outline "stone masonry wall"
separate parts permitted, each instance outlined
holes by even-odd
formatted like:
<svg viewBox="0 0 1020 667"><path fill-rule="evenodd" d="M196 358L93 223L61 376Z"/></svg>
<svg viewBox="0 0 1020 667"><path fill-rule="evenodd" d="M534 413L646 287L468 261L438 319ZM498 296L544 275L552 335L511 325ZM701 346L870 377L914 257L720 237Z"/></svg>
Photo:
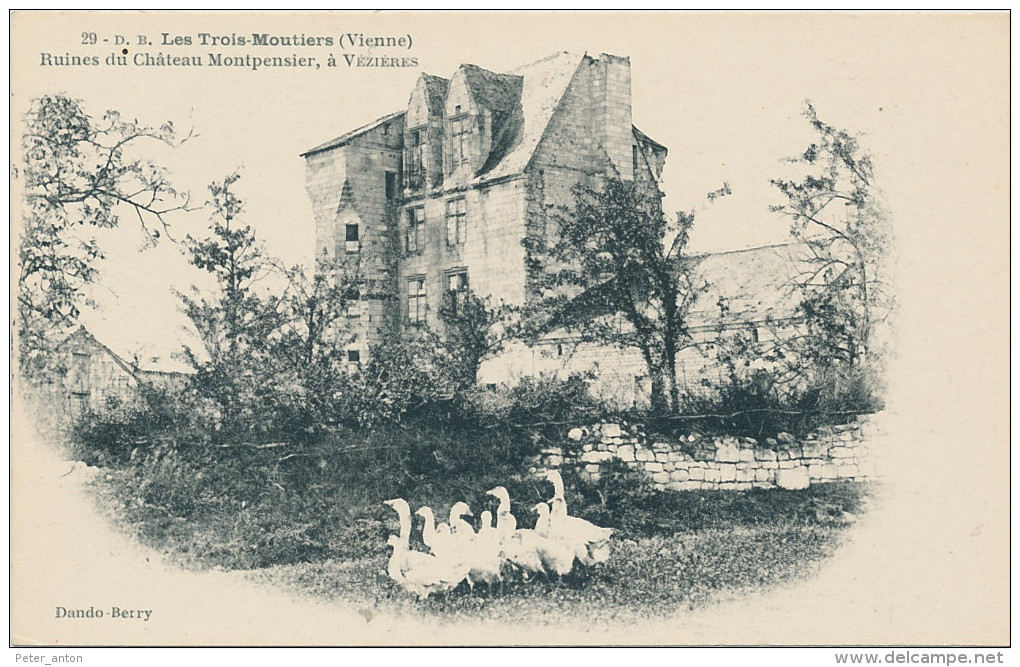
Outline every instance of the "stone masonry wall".
<svg viewBox="0 0 1020 667"><path fill-rule="evenodd" d="M769 438L763 445L750 438L691 435L672 439L647 434L641 424L607 423L571 429L563 446L545 448L535 460L534 470L573 467L584 477L595 482L602 476L606 462L617 460L648 478L656 489L676 490L773 488L802 489L813 483L841 480L861 480L876 477L876 470L868 444L873 428L869 417L860 417L855 423L821 428L799 439L782 432L777 439Z"/></svg>

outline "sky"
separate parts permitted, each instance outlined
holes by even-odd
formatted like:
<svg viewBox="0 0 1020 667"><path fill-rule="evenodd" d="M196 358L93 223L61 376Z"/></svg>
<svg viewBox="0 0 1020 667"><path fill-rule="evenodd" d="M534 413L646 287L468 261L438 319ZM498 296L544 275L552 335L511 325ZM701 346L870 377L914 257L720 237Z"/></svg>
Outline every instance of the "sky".
<svg viewBox="0 0 1020 667"><path fill-rule="evenodd" d="M245 218L273 254L290 264L309 262L315 229L304 187L302 151L402 107L421 72L449 77L462 62L504 72L558 51L631 57L633 123L669 149L663 181L668 209L698 210L691 250L711 251L760 245L788 238L788 222L767 211L781 196L768 182L788 168L781 160L801 152L813 137L802 112L809 98L825 121L863 135L864 146L874 155L877 183L890 197L890 210L902 217L903 240L925 226L912 220L927 208L926 188L947 175L955 186L979 174L968 166L966 156L995 150L1009 106L982 103L1002 100L1002 89L987 86L1005 81L1009 64L995 59L992 36L1003 36L1009 24L994 17L826 14L609 14L370 14L169 14L145 12L15 16L13 38L12 110L17 116L41 93L63 92L79 99L94 116L109 108L154 125L169 119L194 136L174 151L153 145L152 156L170 169L175 185L191 192L193 205L207 201L207 184L241 168L238 192L246 201ZM417 58L418 67L286 69L151 67L61 67L41 65L43 54L108 56L119 36L127 40L131 59L137 51L205 56L210 53L266 55L266 49L200 46L201 33L228 38L254 33L308 36L411 36L410 49L282 48L276 55L364 54ZM111 335L142 340L165 334L177 314L173 289L185 289L196 277L173 242L139 253L145 240L128 219L102 240L108 256L95 297L99 305L91 320ZM202 234L209 221L207 209L174 216L171 235ZM973 145L955 131L976 107L988 115L986 131ZM706 206L706 194L729 182L733 194ZM192 46L160 47L163 35L192 39ZM82 45L83 33L95 31L97 45ZM152 46L138 46L136 35L146 35Z"/></svg>

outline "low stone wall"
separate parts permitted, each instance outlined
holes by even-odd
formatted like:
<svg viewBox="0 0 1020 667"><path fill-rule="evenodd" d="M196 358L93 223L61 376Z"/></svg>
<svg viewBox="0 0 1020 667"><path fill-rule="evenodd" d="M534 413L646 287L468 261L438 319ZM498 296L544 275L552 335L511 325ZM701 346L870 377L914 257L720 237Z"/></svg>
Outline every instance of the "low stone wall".
<svg viewBox="0 0 1020 667"><path fill-rule="evenodd" d="M571 429L563 446L545 448L535 460L535 470L568 467L573 467L583 476L593 481L600 479L605 463L618 459L631 469L646 476L655 488L677 490L773 488L800 489L816 482L868 479L877 475L868 444L872 432L869 417L862 417L853 423L821 428L799 439L784 433L762 444L750 438L689 435L685 437L669 438L647 434L641 424L607 423Z"/></svg>

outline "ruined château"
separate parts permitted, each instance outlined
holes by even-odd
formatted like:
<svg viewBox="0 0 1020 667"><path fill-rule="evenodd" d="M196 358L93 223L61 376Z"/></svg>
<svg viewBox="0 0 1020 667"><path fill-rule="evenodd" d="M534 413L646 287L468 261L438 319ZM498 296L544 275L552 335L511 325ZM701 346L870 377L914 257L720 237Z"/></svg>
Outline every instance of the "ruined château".
<svg viewBox="0 0 1020 667"><path fill-rule="evenodd" d="M631 64L625 56L558 53L504 74L463 64L448 78L421 73L405 108L306 151L306 186L316 221L315 251L318 270L337 265L354 266L369 281L387 282L400 298L366 299L354 315L358 337L349 353L351 360L361 360L389 323L407 327L422 323L438 327L438 306L447 294L454 298L468 289L510 303L524 303L530 296L522 240L529 234L544 234L551 208L573 205L572 187L579 182L593 187L601 176L615 176L658 189L667 149L634 126L631 107ZM515 351L488 365L488 376L495 380L521 373L579 369L600 358L630 395L641 392L643 365L638 355L619 350L610 364L602 353L581 352L567 340L550 337L536 345Z"/></svg>

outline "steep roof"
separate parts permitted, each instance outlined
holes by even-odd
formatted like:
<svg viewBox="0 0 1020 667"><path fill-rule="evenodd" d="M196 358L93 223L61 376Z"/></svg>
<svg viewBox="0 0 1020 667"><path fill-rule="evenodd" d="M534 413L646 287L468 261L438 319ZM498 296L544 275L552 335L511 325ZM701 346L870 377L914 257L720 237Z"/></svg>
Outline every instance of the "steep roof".
<svg viewBox="0 0 1020 667"><path fill-rule="evenodd" d="M805 245L795 242L788 242L757 247L705 254L696 257L698 275L708 283L708 289L698 299L689 312L689 322L694 326L713 326L719 323L721 311L719 304L720 298L724 298L728 311L723 321L727 323L759 322L769 318L778 320L792 318L799 301L796 279L804 267L799 263L805 256Z"/></svg>
<svg viewBox="0 0 1020 667"><path fill-rule="evenodd" d="M666 147L649 137L635 126L632 125L632 130L635 138L642 142L647 143L654 147L664 151L668 151L667 147Z"/></svg>
<svg viewBox="0 0 1020 667"><path fill-rule="evenodd" d="M510 73L523 78L519 105L511 113L500 132L494 135L493 147L478 179L488 180L521 172L526 168L539 144L552 117L569 84L585 56L581 56L567 52L560 52L514 70Z"/></svg>
<svg viewBox="0 0 1020 667"><path fill-rule="evenodd" d="M518 106L521 94L523 77L518 75L496 73L471 64L465 64L460 67L464 72L467 86L474 100L483 107L497 113L508 114Z"/></svg>
<svg viewBox="0 0 1020 667"><path fill-rule="evenodd" d="M198 352L205 352L197 349L202 344L197 334L185 328L188 319L182 315L180 320L171 324L162 321L157 324L136 321L121 313L115 318L87 310L82 316L78 334L93 340L116 358L119 364L129 366L134 372L172 374L194 374L194 368L186 359L185 348L191 348Z"/></svg>
<svg viewBox="0 0 1020 667"><path fill-rule="evenodd" d="M425 85L426 101L430 115L437 115L441 116L444 114L445 100L448 92L449 84L449 80L438 76L423 73L422 76Z"/></svg>
<svg viewBox="0 0 1020 667"><path fill-rule="evenodd" d="M348 132L315 147L301 154L301 157L307 157L311 155L340 147L348 143L354 139L378 127L383 124L406 114L405 110L397 112L390 113L354 130Z"/></svg>
<svg viewBox="0 0 1020 667"><path fill-rule="evenodd" d="M729 327L772 320L781 321L794 318L800 299L796 282L804 267L800 262L806 258L807 247L802 243L792 241L762 246L690 256L691 268L697 284L707 283L707 289L698 296L687 315L687 326L694 331L713 330L721 324ZM589 289L572 299L572 303L581 308L573 308L556 316L552 326L567 327L579 320L614 313L606 293L612 289L612 282L607 282ZM722 319L721 300L725 302L727 310Z"/></svg>
<svg viewBox="0 0 1020 667"><path fill-rule="evenodd" d="M476 182L491 180L520 173L528 166L566 90L581 64L592 57L568 52L559 52L505 73L497 73L472 64L461 65L467 86L477 103L493 112L495 124L492 129L493 139L489 154L478 174ZM449 86L449 79L422 73L430 114L442 114ZM402 115L403 111L395 112L307 151L303 157L341 146L386 122ZM660 150L665 148L634 127L635 136Z"/></svg>

